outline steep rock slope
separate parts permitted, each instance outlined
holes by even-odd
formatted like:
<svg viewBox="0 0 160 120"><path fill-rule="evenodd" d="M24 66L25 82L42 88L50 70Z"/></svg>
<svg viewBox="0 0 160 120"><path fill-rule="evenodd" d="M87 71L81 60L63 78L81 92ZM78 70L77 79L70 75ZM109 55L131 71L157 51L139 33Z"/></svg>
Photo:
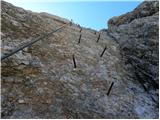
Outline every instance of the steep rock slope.
<svg viewBox="0 0 160 120"><path fill-rule="evenodd" d="M116 43L112 37L106 35L106 31L97 31L81 27L75 24L68 26L25 49L2 61L1 69L2 89L2 110L1 112L2 118L158 118L158 110L157 105L151 98L149 94L144 91L139 83L135 81L131 78L132 74L125 69L120 52L119 44ZM49 32L71 21L45 13L34 13L14 6L6 2L2 1L1 17L2 27L1 35L2 37L2 41L1 50L3 55L9 53L16 48L32 40ZM112 82L114 82L114 84L109 95L107 95L108 90ZM76 68L74 68L73 59L73 54L76 62ZM105 48L106 49L102 57L100 56ZM82 36L79 43L80 34ZM98 42L97 41L99 37L100 33L100 38Z"/></svg>
<svg viewBox="0 0 160 120"><path fill-rule="evenodd" d="M129 69L130 66L135 75L137 77L136 78L140 83L145 90L146 91L152 94L157 94L157 92L159 88L159 39L159 8L159 2L157 1L146 1L141 4L135 9L133 11L126 14L122 15L121 16L112 18L108 23L109 27L108 32L108 34L114 38L119 44L122 55L126 65ZM157 102L159 101L157 98L153 99Z"/></svg>

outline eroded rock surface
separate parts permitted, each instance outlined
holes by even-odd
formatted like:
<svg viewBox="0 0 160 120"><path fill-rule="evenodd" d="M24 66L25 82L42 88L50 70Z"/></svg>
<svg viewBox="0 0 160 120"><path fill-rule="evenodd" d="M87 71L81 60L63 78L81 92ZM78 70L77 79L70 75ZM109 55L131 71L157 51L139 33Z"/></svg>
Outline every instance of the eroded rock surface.
<svg viewBox="0 0 160 120"><path fill-rule="evenodd" d="M155 89L158 89L159 84L158 86L159 81L158 76L159 72L158 69L159 53L158 49L159 47L158 43L159 43L158 39L159 33L159 24L158 20L159 16L158 11L159 3L158 1L150 2L145 2L143 3L137 8L132 12L126 14L116 18L111 19L109 22L109 31L110 35L112 35L120 45L121 49L124 54L124 56L123 57L127 59L125 64L132 64L132 65L136 70L138 75L136 76L142 77L140 78L145 81L142 81L147 84L147 82L149 83L146 87L146 89L151 87Z"/></svg>
<svg viewBox="0 0 160 120"><path fill-rule="evenodd" d="M135 80L139 81L139 82L146 92L148 92L153 100L157 104L159 104L159 92L158 94L159 86L159 2L157 1L146 1L141 4L135 9L133 11L118 17L113 17L113 18L109 20L108 25L109 28L107 32L119 45L122 56L125 62L125 65L126 69L131 69L131 72L134 74Z"/></svg>
<svg viewBox="0 0 160 120"><path fill-rule="evenodd" d="M109 32L108 30L97 31L85 28L79 26L75 24L68 26L25 49L10 57L2 61L2 71L1 75L2 83L2 106L1 117L4 118L158 118L158 103L151 99L157 95L153 94L152 96L146 92L138 81L135 81L134 74L132 74L132 67L126 70L127 64L126 66L122 56L121 45L116 42L114 38L111 37L111 32L114 37L114 31L111 27ZM2 1L2 29L1 33L2 39L2 55L7 54L17 47L51 31L66 23L71 21L45 13L34 13L14 6L6 2ZM107 95L108 90L112 82L114 82L114 84L109 95ZM74 69L73 56L74 55L77 67ZM102 57L100 57L105 47L106 49ZM156 37L153 39L158 42L158 38ZM81 35L80 43L78 43L80 35ZM155 20L157 20L157 16L155 14ZM151 89L152 90L154 94L156 91ZM120 27L115 25L117 29ZM154 48L156 52L158 48ZM106 34L110 32L110 35ZM97 41L100 35L99 41ZM156 27L157 22L155 24Z"/></svg>

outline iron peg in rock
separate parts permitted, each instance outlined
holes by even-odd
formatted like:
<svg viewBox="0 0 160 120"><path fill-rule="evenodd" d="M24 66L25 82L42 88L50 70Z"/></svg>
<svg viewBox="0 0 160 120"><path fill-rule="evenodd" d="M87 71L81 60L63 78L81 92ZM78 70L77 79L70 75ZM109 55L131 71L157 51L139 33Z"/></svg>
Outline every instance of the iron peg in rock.
<svg viewBox="0 0 160 120"><path fill-rule="evenodd" d="M79 38L78 45L80 43L81 37L82 36L81 33Z"/></svg>
<svg viewBox="0 0 160 120"><path fill-rule="evenodd" d="M111 90L114 84L114 82L112 82L107 93L108 97L109 95Z"/></svg>
<svg viewBox="0 0 160 120"><path fill-rule="evenodd" d="M96 42L98 43L98 42L100 38L100 33L99 35Z"/></svg>
<svg viewBox="0 0 160 120"><path fill-rule="evenodd" d="M80 31L79 32L83 31L82 30L81 26L80 28Z"/></svg>
<svg viewBox="0 0 160 120"><path fill-rule="evenodd" d="M106 46L100 56L101 57L102 57L106 49Z"/></svg>
<svg viewBox="0 0 160 120"><path fill-rule="evenodd" d="M72 57L73 59L74 68L76 68L76 63L74 53Z"/></svg>

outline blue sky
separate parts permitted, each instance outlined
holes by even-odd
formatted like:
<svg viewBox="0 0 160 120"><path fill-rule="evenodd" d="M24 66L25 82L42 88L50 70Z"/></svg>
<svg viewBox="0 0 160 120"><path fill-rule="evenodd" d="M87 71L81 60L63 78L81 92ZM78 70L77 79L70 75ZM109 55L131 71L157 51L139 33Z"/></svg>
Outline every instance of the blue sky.
<svg viewBox="0 0 160 120"><path fill-rule="evenodd" d="M139 5L143 0L132 0L114 1L103 0L99 1L95 0L91 0L85 1L81 0L77 1L71 0L69 1L65 0L61 1L47 0L22 0L5 0L17 6L21 7L25 9L31 10L37 12L47 12L52 14L57 15L61 17L69 19L73 19L74 22L79 24L85 27L94 29L99 30L105 28L107 28L107 21L114 16L117 16L125 13L131 11Z"/></svg>

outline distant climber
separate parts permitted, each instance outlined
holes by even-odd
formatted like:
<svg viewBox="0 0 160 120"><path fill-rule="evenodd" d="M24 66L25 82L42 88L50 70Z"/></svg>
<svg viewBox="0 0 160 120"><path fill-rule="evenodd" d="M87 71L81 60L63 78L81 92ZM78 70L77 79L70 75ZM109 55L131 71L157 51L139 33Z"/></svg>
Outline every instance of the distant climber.
<svg viewBox="0 0 160 120"><path fill-rule="evenodd" d="M78 27L81 28L81 27L78 23Z"/></svg>
<svg viewBox="0 0 160 120"><path fill-rule="evenodd" d="M70 25L71 26L73 22L73 21L71 18Z"/></svg>

